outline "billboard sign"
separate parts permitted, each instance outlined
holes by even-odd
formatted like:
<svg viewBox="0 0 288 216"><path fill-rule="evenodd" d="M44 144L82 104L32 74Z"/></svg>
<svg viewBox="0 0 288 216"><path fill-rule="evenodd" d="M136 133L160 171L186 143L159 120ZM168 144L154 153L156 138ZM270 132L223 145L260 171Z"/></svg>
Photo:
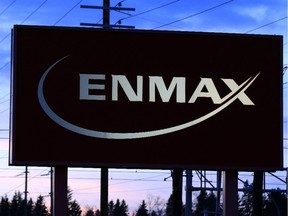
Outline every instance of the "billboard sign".
<svg viewBox="0 0 288 216"><path fill-rule="evenodd" d="M15 25L12 31L13 49L12 76L10 165L23 165L52 166L59 165L93 167L164 168L231 169L245 170L266 169L277 169L282 167L282 36L192 32L101 29ZM269 154L269 160L265 159Z"/></svg>

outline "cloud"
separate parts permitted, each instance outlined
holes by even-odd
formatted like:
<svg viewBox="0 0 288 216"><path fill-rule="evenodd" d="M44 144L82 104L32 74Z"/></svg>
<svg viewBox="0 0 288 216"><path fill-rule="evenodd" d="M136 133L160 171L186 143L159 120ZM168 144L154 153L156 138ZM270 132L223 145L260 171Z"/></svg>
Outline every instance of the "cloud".
<svg viewBox="0 0 288 216"><path fill-rule="evenodd" d="M263 6L259 5L261 6L247 7L237 7L234 9L235 11L238 15L253 19L253 20L257 22L261 22L268 18L269 16L269 10L268 6Z"/></svg>

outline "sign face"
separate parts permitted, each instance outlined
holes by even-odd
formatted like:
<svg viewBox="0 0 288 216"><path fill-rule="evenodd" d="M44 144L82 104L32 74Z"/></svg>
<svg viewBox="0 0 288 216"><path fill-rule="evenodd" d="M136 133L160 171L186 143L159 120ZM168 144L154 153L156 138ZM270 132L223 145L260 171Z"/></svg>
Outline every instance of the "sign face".
<svg viewBox="0 0 288 216"><path fill-rule="evenodd" d="M10 164L15 165L104 167L125 168L146 168L169 169L173 168L223 170L227 169L246 170L272 170L282 168L282 36L165 31L98 29L15 25L12 31L13 48L12 77L12 99L10 150Z"/></svg>

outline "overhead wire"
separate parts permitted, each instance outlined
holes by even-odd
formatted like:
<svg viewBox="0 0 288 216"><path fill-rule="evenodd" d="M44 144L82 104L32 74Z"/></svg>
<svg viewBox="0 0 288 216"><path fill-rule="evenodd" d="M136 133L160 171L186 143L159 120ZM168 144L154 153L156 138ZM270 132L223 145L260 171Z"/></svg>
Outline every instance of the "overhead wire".
<svg viewBox="0 0 288 216"><path fill-rule="evenodd" d="M27 183L31 181L41 175L42 173L48 171L46 170L50 168L46 168L45 170L42 170L37 174L28 178ZM9 190L8 192L4 193L6 195L26 184L26 182L25 182L23 183L22 183L15 187ZM25 175L25 171L23 172L18 175L13 177L14 178L18 176L20 177L22 174L22 176ZM28 173L30 173L29 171Z"/></svg>
<svg viewBox="0 0 288 216"><path fill-rule="evenodd" d="M11 94L8 93L6 94L0 98L0 101L4 99Z"/></svg>
<svg viewBox="0 0 288 216"><path fill-rule="evenodd" d="M64 19L67 15L75 9L83 0L81 0L78 2L70 9L60 18L53 24L53 26L57 25L60 21ZM41 3L38 7L27 16L21 23L22 24L27 21L30 17L38 11L48 0L45 0L45 1ZM6 63L0 68L0 71L10 64L12 62L10 61ZM12 34L10 33L8 34L1 39L0 42L1 43ZM5 11L9 8L7 7ZM13 4L15 1L17 0L14 0ZM13 5L11 3L11 5L9 7Z"/></svg>
<svg viewBox="0 0 288 216"><path fill-rule="evenodd" d="M113 7L121 6L123 2L127 1L125 0L123 0L119 2ZM99 19L96 23L97 24L99 24L103 19L103 17ZM125 12L123 12L120 10L116 10L118 12L123 13ZM125 13L126 15L130 15L126 13ZM119 7L119 9L120 9L120 8Z"/></svg>
<svg viewBox="0 0 288 216"><path fill-rule="evenodd" d="M245 32L243 33L250 33L254 31L258 30L264 27L266 27L270 25L274 24L280 21L282 21L288 18L287 17L286 15L285 17L283 17L272 22L270 22L266 24L262 25L258 27Z"/></svg>
<svg viewBox="0 0 288 216"><path fill-rule="evenodd" d="M10 64L10 61L6 62L1 68L0 66L0 71ZM9 33L7 37L4 37L4 40L10 35ZM1 44L1 40L0 42Z"/></svg>
<svg viewBox="0 0 288 216"><path fill-rule="evenodd" d="M81 0L78 2L69 10L57 21L53 24L53 26L57 25L60 21L64 19L67 15L77 7L83 0Z"/></svg>
<svg viewBox="0 0 288 216"><path fill-rule="evenodd" d="M48 0L44 0L41 4L30 13L20 24L22 24L24 23L40 9ZM4 194L6 194L6 195L13 191L14 191L25 184L25 182L13 188ZM15 0L7 6L0 14L1 15L11 7L16 1L17 0ZM8 34L1 39L0 42L1 43L12 34L10 33ZM6 67L6 66L10 64L10 61L8 62L1 67L0 70L1 70ZM0 104L4 103L5 102L9 101L9 98L8 100L2 101ZM8 110L9 110L9 108L0 112L1 113L2 113ZM7 138L0 138L1 139L9 139ZM3 98L2 96L1 100ZM29 178L28 182L30 180Z"/></svg>
<svg viewBox="0 0 288 216"><path fill-rule="evenodd" d="M163 27L166 26L182 21L196 16L207 12L223 6L230 3L234 1L235 0L230 0L225 2L224 2L220 4L214 6L199 12L193 14L174 21L161 25L157 27L152 28L152 30L158 29Z"/></svg>
<svg viewBox="0 0 288 216"><path fill-rule="evenodd" d="M118 20L116 23L117 23L121 22L120 23L124 20L138 16L142 15L143 14L151 12L162 8L173 4L180 1L181 0L173 0L175 1L171 1L167 3L154 8L149 9L145 11L132 15L129 16Z"/></svg>
<svg viewBox="0 0 288 216"><path fill-rule="evenodd" d="M6 12L16 1L17 0L12 1L6 8L5 8L0 12L0 16Z"/></svg>
<svg viewBox="0 0 288 216"><path fill-rule="evenodd" d="M40 9L48 0L44 0L40 5L27 16L21 23L21 24L25 23L28 19Z"/></svg>
<svg viewBox="0 0 288 216"><path fill-rule="evenodd" d="M25 23L28 19L40 9L48 0L44 0L41 4L28 15L20 24L21 24ZM9 33L0 40L0 44L11 35L11 32ZM6 66L10 64L10 60L9 62L5 63L0 69L1 70L6 67ZM16 0L12 2L9 6L9 7L6 8L4 12L2 11L3 13L16 2Z"/></svg>
<svg viewBox="0 0 288 216"><path fill-rule="evenodd" d="M20 24L21 24L25 23L28 19L40 9L48 0L44 0L41 4L28 15ZM1 43L8 37L12 34L10 33L9 33L5 36L3 36L5 37L1 39L0 42Z"/></svg>

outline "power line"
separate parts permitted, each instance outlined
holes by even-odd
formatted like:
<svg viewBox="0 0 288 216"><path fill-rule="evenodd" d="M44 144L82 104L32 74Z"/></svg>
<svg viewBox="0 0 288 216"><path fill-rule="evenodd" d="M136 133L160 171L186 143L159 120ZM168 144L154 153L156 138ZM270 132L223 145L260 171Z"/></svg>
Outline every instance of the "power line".
<svg viewBox="0 0 288 216"><path fill-rule="evenodd" d="M57 25L60 21L64 19L68 14L76 8L76 6L77 6L84 0L81 0L77 3L69 10L60 18L53 24L53 26ZM26 21L35 13L49 0L45 0L42 4L37 7L33 12L29 14L29 16L24 19L21 23L22 24ZM1 39L0 42L1 43L12 34L10 33L8 34ZM0 70L4 69L7 65L9 65L11 61L10 61L6 63L0 68ZM16 0L13 2L14 3Z"/></svg>
<svg viewBox="0 0 288 216"><path fill-rule="evenodd" d="M61 20L65 18L68 14L76 8L83 0L81 0L77 3L69 10L56 22L52 25L54 26L57 25Z"/></svg>
<svg viewBox="0 0 288 216"><path fill-rule="evenodd" d="M26 184L35 178L38 178L39 174L40 175L45 171L47 171L48 168L45 168L47 169L43 170L37 174L31 177L27 180L24 181L24 183L22 183L12 189L5 193L6 194L12 193L11 192L16 190L16 189L21 187L22 186ZM28 172L26 171L25 171L18 175L19 176L24 174L28 174L24 172ZM15 177L16 176L12 177L15 178Z"/></svg>
<svg viewBox="0 0 288 216"><path fill-rule="evenodd" d="M36 9L34 9L23 21L19 24L22 24L27 21L30 17L38 11L48 0L43 1ZM12 34L10 33L8 34L1 39L0 42L1 43ZM2 66L4 67L7 65ZM1 68L2 70L2 67Z"/></svg>
<svg viewBox="0 0 288 216"><path fill-rule="evenodd" d="M8 92L7 94L6 94L2 97L0 99L1 100L10 95Z"/></svg>
<svg viewBox="0 0 288 216"><path fill-rule="evenodd" d="M249 33L262 28L265 27L269 26L270 25L274 24L280 21L287 19L287 16L283 17L274 21L263 25L248 31L244 32L245 33Z"/></svg>
<svg viewBox="0 0 288 216"><path fill-rule="evenodd" d="M34 11L33 11L20 23L22 24L27 21L30 17L38 11L48 0L43 1Z"/></svg>
<svg viewBox="0 0 288 216"><path fill-rule="evenodd" d="M17 0L15 0L9 4L5 9L0 12L0 17L4 12L5 14L5 11L9 9L16 1Z"/></svg>
<svg viewBox="0 0 288 216"><path fill-rule="evenodd" d="M164 24L160 26L153 28L152 30L158 29L165 26L173 24L177 22L184 21L182 20L188 19L193 17L204 13L215 9L225 5L234 1L235 0L229 0L231 1L227 1L217 5L213 7L211 7L207 9L191 15L177 20L170 22L166 24Z"/></svg>
<svg viewBox="0 0 288 216"><path fill-rule="evenodd" d="M12 34L10 33L9 33L1 39L0 42L1 43ZM4 68L9 62L2 67L0 69Z"/></svg>
<svg viewBox="0 0 288 216"><path fill-rule="evenodd" d="M1 104L6 103L4 102L9 102L10 99L7 99L1 102L0 103Z"/></svg>
<svg viewBox="0 0 288 216"><path fill-rule="evenodd" d="M5 109L1 111L0 112L1 113L3 113L9 110L9 108Z"/></svg>
<svg viewBox="0 0 288 216"><path fill-rule="evenodd" d="M131 18L142 15L143 14L151 12L167 6L175 3L181 0L175 0L170 2L169 2L160 6L147 10L134 15L131 15L128 17L123 18L117 21L116 23L120 23L119 22L121 23L123 20Z"/></svg>

